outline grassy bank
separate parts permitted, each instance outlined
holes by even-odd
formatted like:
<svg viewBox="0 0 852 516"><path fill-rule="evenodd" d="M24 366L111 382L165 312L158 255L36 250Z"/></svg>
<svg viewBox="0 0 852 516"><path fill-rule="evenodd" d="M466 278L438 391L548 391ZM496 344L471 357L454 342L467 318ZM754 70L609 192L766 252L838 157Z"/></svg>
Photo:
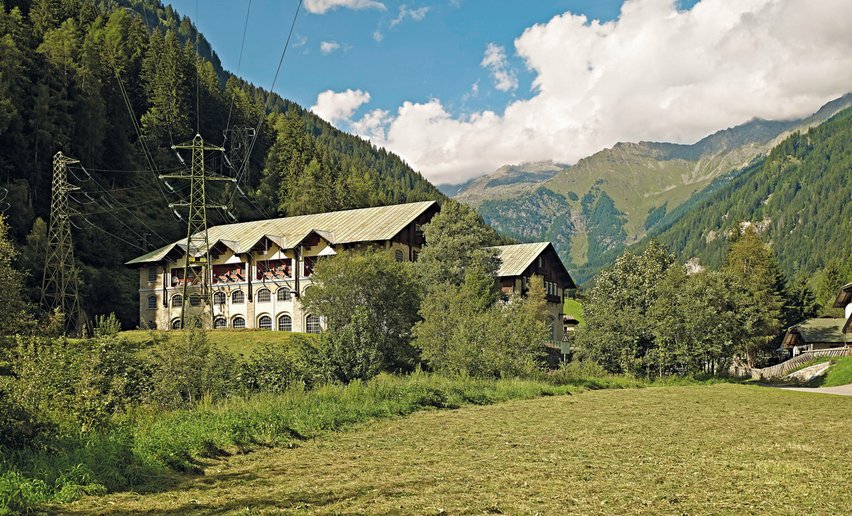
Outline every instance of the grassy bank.
<svg viewBox="0 0 852 516"><path fill-rule="evenodd" d="M278 346L285 346L289 345L294 335L309 338L316 337L308 334L295 334L291 332L222 329L206 332L206 338L209 343L219 349L225 350L238 356L247 357L254 351L267 344ZM185 332L172 330L168 331L158 330L132 330L119 333L119 337L126 339L129 344L142 350L151 349L159 342L185 338Z"/></svg>
<svg viewBox="0 0 852 516"><path fill-rule="evenodd" d="M177 487L150 493L121 493L87 498L60 508L63 512L86 514L153 512L191 512L203 514L284 512L374 514L534 514L849 514L852 510L847 481L852 473L852 443L842 437L852 413L852 399L839 396L822 396L750 386L722 385L591 391L577 395L518 400L492 406L471 406L453 411L422 411L405 418L391 418L301 443L297 449L270 448L212 463L203 476L186 477Z"/></svg>
<svg viewBox="0 0 852 516"><path fill-rule="evenodd" d="M85 494L95 494L132 489L145 490L157 486L167 486L177 472L197 472L205 459L267 446L290 446L323 433L366 421L396 417L426 408L455 408L470 404L484 405L502 401L576 392L582 388L541 381L452 379L426 374L415 374L405 377L383 375L367 383L354 382L346 386L331 385L308 391L293 389L281 394L233 398L217 403L203 402L193 409L164 412L140 409L117 420L108 430L45 440L23 450L0 451L0 510L15 511L46 502L67 502ZM612 386L622 386L616 378Z"/></svg>
<svg viewBox="0 0 852 516"><path fill-rule="evenodd" d="M831 387L843 385L852 384L852 357L833 357L831 360L832 364L825 376L815 379L812 383L813 386L824 387Z"/></svg>

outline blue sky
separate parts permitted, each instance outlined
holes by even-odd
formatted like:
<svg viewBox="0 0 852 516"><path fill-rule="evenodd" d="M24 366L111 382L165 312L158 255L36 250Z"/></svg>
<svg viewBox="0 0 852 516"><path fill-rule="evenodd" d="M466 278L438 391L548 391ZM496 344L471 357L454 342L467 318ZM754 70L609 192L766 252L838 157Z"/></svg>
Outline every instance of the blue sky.
<svg viewBox="0 0 852 516"><path fill-rule="evenodd" d="M663 141L690 144L711 133L755 118L786 119L808 115L825 103L852 90L852 1L840 0L498 0L305 0L275 92L308 108L345 131L356 133L396 153L435 183L459 183L505 164L549 160L568 164L621 141ZM298 1L252 0L242 64L237 68L248 0L173 0L172 6L192 19L212 44L226 69L268 89Z"/></svg>
<svg viewBox="0 0 852 516"><path fill-rule="evenodd" d="M529 95L531 74L526 71L521 60L511 52L513 40L529 26L546 22L555 15L568 11L585 15L591 19L610 20L617 16L622 2L614 0L462 0L416 1L384 1L387 10L336 8L321 15L309 13L304 7L299 14L293 38L276 91L306 107L313 105L319 93L329 89L336 91L351 88L370 91L372 108L394 109L406 100L422 102L434 97L442 99L452 112L486 109L501 109L510 98ZM269 88L297 2L292 0L253 0L248 22L248 31L239 75L260 86ZM189 15L210 42L227 70L237 72L242 31L249 0L177 0L170 3L182 14ZM519 85L515 92L502 92L491 87L488 71L479 66L488 43L495 43L508 49L506 58L515 62ZM391 28L391 22L398 17L402 6L411 10L429 8L419 22L408 16ZM326 55L319 47L323 41L337 43L340 47ZM472 85L478 81L480 95L469 95ZM377 31L383 35L380 42L373 38Z"/></svg>

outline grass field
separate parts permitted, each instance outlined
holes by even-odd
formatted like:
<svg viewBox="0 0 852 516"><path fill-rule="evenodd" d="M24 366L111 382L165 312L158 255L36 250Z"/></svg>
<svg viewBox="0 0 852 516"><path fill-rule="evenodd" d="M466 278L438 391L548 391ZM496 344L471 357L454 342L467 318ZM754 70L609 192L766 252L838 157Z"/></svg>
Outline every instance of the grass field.
<svg viewBox="0 0 852 516"><path fill-rule="evenodd" d="M242 330L222 329L208 332L206 334L208 341L220 348L231 352L237 355L249 356L251 352L265 344L282 345L287 345L295 334L290 332L251 330ZM166 331L132 330L121 332L120 336L126 338L128 342L143 349L154 344L154 339L168 339L183 338L183 331ZM310 338L315 336L306 334L299 334Z"/></svg>
<svg viewBox="0 0 852 516"><path fill-rule="evenodd" d="M852 411L852 398L794 392L745 385L719 384L715 385L596 391L450 410L430 410L405 417L362 424L346 431L327 434L293 449L269 449L207 461L204 476L178 476L173 486L149 493L125 493L87 498L55 509L75 513L182 512L216 513L290 511L328 513L580 513L584 514L685 513L852 514L848 483L852 473L852 442L847 437Z"/></svg>
<svg viewBox="0 0 852 516"><path fill-rule="evenodd" d="M836 357L832 358L832 366L828 369L827 373L824 377L818 378L812 384L822 387L830 387L844 385L852 383L852 357Z"/></svg>
<svg viewBox="0 0 852 516"><path fill-rule="evenodd" d="M580 324L584 324L584 314L582 304L578 300L570 298L566 298L564 304L564 313L572 316L577 319Z"/></svg>

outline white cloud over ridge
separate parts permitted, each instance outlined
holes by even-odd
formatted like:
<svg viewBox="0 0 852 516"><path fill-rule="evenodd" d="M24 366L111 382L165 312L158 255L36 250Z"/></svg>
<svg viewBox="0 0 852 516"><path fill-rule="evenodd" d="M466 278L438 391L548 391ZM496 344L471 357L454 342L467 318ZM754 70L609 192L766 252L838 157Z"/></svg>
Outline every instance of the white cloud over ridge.
<svg viewBox="0 0 852 516"><path fill-rule="evenodd" d="M319 94L315 105L311 106L310 111L332 124L348 120L359 107L370 101L370 94L359 90L348 89L342 92L335 92L331 90L327 90Z"/></svg>
<svg viewBox="0 0 852 516"><path fill-rule="evenodd" d="M305 0L304 5L305 9L312 14L324 14L330 10L338 8L346 8L355 10L366 9L371 9L386 10L386 6L381 2L374 0Z"/></svg>
<svg viewBox="0 0 852 516"><path fill-rule="evenodd" d="M501 113L486 110L463 116L453 116L437 98L422 103L404 102L393 114L375 109L356 121L347 120L357 107L336 122L395 152L435 183L456 183L489 172L504 164L548 159L570 163L617 142L649 140L691 143L710 133L755 118L784 119L807 115L824 103L852 90L852 32L847 29L852 16L852 2L845 0L703 0L688 11L678 11L675 0L627 0L618 19L605 24L567 13L527 29L514 41L515 51L534 75L531 98L511 101ZM482 66L501 56L486 54Z"/></svg>
<svg viewBox="0 0 852 516"><path fill-rule="evenodd" d="M505 50L502 46L497 45L494 43L489 43L486 48L483 59L479 65L489 70L494 81L496 89L502 91L509 91L516 90L518 86L518 80L516 74L509 68Z"/></svg>

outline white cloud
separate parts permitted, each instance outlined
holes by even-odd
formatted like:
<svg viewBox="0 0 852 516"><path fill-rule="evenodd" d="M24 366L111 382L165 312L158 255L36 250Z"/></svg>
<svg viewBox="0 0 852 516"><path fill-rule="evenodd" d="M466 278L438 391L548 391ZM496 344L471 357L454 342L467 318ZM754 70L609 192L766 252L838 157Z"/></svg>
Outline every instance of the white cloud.
<svg viewBox="0 0 852 516"><path fill-rule="evenodd" d="M320 50L322 54L327 55L339 49L341 45L335 41L322 41L320 44Z"/></svg>
<svg viewBox="0 0 852 516"><path fill-rule="evenodd" d="M518 82L516 74L508 66L505 50L502 46L497 45L493 43L489 43L486 48L483 59L479 65L490 71L495 83L495 88L501 91L517 90Z"/></svg>
<svg viewBox="0 0 852 516"><path fill-rule="evenodd" d="M424 103L407 102L383 118L383 132L371 126L373 142L396 152L435 183L458 182L497 169L501 164L548 159L570 163L619 141L651 140L690 143L719 129L736 125L755 117L781 119L803 116L852 89L852 33L847 25L852 16L852 3L847 0L704 0L686 12L678 9L675 0L628 0L616 21L602 23L566 13L531 27L515 40L515 49L534 76L532 98L512 101L501 113L485 111L459 116L451 115L437 98ZM486 52L485 64L500 56ZM357 123L372 123L366 116Z"/></svg>
<svg viewBox="0 0 852 516"><path fill-rule="evenodd" d="M304 5L307 11L313 14L324 14L330 10L338 8L346 8L355 10L366 9L371 9L386 10L386 6L381 2L374 0L305 0Z"/></svg>
<svg viewBox="0 0 852 516"><path fill-rule="evenodd" d="M341 92L335 92L331 90L326 90L318 95L316 104L309 108L312 112L329 122L333 124L343 121L348 121L356 110L362 105L370 101L370 93L359 90L348 89Z"/></svg>
<svg viewBox="0 0 852 516"><path fill-rule="evenodd" d="M372 35L373 39L377 42L381 42L384 38L384 36L379 30L375 30Z"/></svg>
<svg viewBox="0 0 852 516"><path fill-rule="evenodd" d="M391 119L388 111L380 109L375 109L364 115L360 120L351 122L350 125L351 130L360 135L369 139L381 141L385 139L385 128Z"/></svg>
<svg viewBox="0 0 852 516"><path fill-rule="evenodd" d="M392 19L389 23L390 28L402 23L407 17L415 21L422 21L430 10L430 7L426 6L414 9L409 8L404 4L399 7L399 12L396 18Z"/></svg>

